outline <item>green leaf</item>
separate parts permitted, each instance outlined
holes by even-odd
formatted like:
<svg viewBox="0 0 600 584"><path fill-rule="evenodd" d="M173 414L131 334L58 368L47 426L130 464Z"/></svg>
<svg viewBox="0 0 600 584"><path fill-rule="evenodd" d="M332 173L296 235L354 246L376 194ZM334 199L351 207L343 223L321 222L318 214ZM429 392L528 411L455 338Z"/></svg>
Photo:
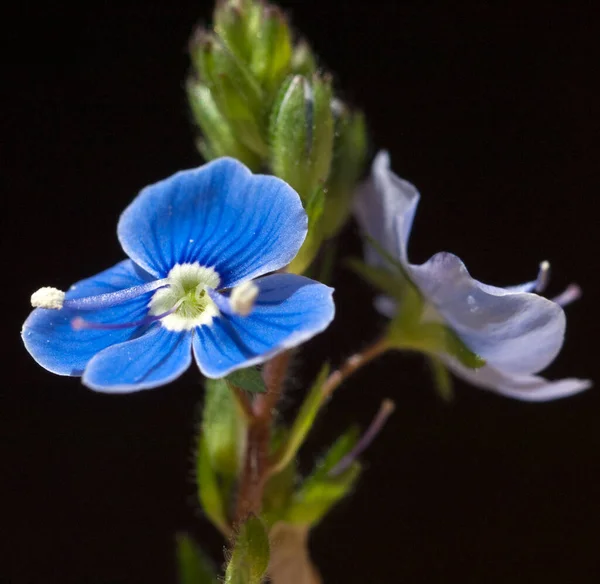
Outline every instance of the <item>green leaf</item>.
<svg viewBox="0 0 600 584"><path fill-rule="evenodd" d="M205 379L205 399L202 420L203 434L209 454L211 465L215 472L232 480L237 476L241 467L246 444L247 430L247 421L230 387L225 379Z"/></svg>
<svg viewBox="0 0 600 584"><path fill-rule="evenodd" d="M324 397L322 391L322 386L328 376L330 368L329 364L324 364L303 402L291 428L287 439L276 456L273 464L274 472L278 472L282 470L293 460L313 425L317 415L324 401Z"/></svg>
<svg viewBox="0 0 600 584"><path fill-rule="evenodd" d="M286 514L285 521L295 524L311 526L316 525L334 505L351 492L361 472L361 467L359 463L355 462L339 475L330 477L329 473L336 465L355 445L359 436L358 428L351 428L334 443L325 456L316 466L314 471L303 483L293 497Z"/></svg>
<svg viewBox="0 0 600 584"><path fill-rule="evenodd" d="M270 550L268 534L261 520L255 516L251 516L241 526L236 539L226 571L225 584L260 584L265 576L269 562Z"/></svg>
<svg viewBox="0 0 600 584"><path fill-rule="evenodd" d="M225 379L228 383L248 392L255 393L264 393L266 390L265 384L261 372L252 366L251 368L242 369L235 371L228 375Z"/></svg>
<svg viewBox="0 0 600 584"><path fill-rule="evenodd" d="M218 584L218 579L212 562L202 551L196 544L190 536L184 533L179 533L176 537L176 549L179 580L179 584Z"/></svg>
<svg viewBox="0 0 600 584"><path fill-rule="evenodd" d="M198 442L198 451L196 461L196 472L198 499L204 512L210 521L224 534L228 534L230 531L226 515L225 507L220 490L216 474L211 464L211 459L210 454L206 440L201 433Z"/></svg>

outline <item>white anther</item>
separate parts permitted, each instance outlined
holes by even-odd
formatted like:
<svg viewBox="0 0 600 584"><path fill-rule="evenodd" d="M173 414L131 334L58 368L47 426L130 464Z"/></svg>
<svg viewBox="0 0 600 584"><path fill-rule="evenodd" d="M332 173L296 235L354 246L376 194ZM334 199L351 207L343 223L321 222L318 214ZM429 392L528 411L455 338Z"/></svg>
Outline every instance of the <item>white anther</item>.
<svg viewBox="0 0 600 584"><path fill-rule="evenodd" d="M31 295L31 303L33 307L38 308L53 309L60 310L63 306L65 296L65 292L52 287L42 287Z"/></svg>
<svg viewBox="0 0 600 584"><path fill-rule="evenodd" d="M535 288L536 293L542 292L546 287L548 283L550 275L550 263L545 260L540 263L538 275Z"/></svg>
<svg viewBox="0 0 600 584"><path fill-rule="evenodd" d="M233 312L242 316L247 316L251 311L254 305L256 299L259 293L259 289L257 285L251 281L247 281L233 288L230 297L230 304Z"/></svg>

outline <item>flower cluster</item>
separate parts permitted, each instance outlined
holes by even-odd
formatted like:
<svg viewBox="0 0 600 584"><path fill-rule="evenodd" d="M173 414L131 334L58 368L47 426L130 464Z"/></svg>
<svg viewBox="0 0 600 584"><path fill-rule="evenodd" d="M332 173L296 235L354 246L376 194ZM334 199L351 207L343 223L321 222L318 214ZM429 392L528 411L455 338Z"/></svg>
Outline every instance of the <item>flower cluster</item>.
<svg viewBox="0 0 600 584"><path fill-rule="evenodd" d="M374 161L371 178L360 188L355 203L356 216L364 232L380 246L367 243L366 258L370 265L387 270L394 275L396 289L376 299L376 307L383 314L393 320L403 348L411 348L411 341L405 333L407 319L403 317L402 297L417 290L419 308L410 316L417 319L417 342L427 339L428 324L448 326L468 349L484 360L470 367L460 361L448 346L442 347L434 343L424 347L459 376L477 386L495 391L503 395L524 400L538 401L568 396L591 387L589 380L569 379L550 381L536 375L554 360L563 345L566 321L562 307L578 297L580 291L574 284L558 297L550 300L536 294L544 289L548 277L549 263L542 262L537 280L504 289L484 284L471 277L462 261L455 255L445 252L437 253L422 265L410 264L407 254L408 240L420 196L415 187L391 172L388 153L380 152ZM424 346L419 343L412 348L420 349Z"/></svg>

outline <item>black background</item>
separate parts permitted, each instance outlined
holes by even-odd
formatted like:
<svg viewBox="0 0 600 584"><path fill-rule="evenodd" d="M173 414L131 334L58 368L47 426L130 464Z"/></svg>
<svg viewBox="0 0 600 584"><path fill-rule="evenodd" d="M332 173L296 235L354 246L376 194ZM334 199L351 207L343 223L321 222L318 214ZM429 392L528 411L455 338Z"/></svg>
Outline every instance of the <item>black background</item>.
<svg viewBox="0 0 600 584"><path fill-rule="evenodd" d="M193 434L203 386L195 368L167 387L125 396L96 395L77 380L56 377L37 366L23 349L18 332L29 311L28 295L43 284L63 288L122 259L114 231L119 214L140 188L181 169L199 164L182 87L188 64L186 41L194 22L211 17L209 2L126 1L68 8L56 3L23 6L3 22L2 35L8 46L3 52L2 173L9 181L2 189L2 393L0 401L0 581L14 583L175 583L172 537L177 530L190 530L220 562L222 542L196 509L191 475ZM550 295L577 280L585 296L569 309L566 347L547 375L598 378L598 107L597 78L599 23L593 3L495 3L359 2L307 1L283 4L329 68L344 96L366 110L374 148L390 149L394 170L420 187L422 199L411 241L411 259L418 263L443 248L459 254L477 279L502 286L533 278L540 260L549 259L554 267ZM436 397L422 359L393 354L357 375L335 397L301 456L306 468L319 450L356 419L366 426L384 396L395 398L399 409L366 457L367 469L356 493L333 512L311 537L314 557L327 583L411 582L580 583L598 582L600 518L600 398L597 389L567 400L544 404L523 404L457 383L456 400L448 406ZM288 417L319 362L329 356L336 362L374 337L383 323L370 307L370 290L341 268L335 279L338 320L298 356L283 413ZM344 253L360 252L355 225L348 226L341 243Z"/></svg>

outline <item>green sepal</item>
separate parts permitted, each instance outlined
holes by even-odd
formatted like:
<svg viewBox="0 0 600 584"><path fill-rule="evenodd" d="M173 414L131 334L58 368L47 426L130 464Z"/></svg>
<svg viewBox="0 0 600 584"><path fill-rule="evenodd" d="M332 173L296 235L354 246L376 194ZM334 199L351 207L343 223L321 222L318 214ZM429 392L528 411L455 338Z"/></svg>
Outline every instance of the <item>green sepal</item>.
<svg viewBox="0 0 600 584"><path fill-rule="evenodd" d="M214 26L214 30L225 43L231 52L235 54L238 59L245 63L249 63L251 57L252 49L250 39L248 33L248 20L251 7L249 0L217 0L213 16Z"/></svg>
<svg viewBox="0 0 600 584"><path fill-rule="evenodd" d="M273 107L270 121L271 165L274 174L289 183L300 195L305 204L318 188L324 187L330 168L333 144L333 118L331 112L332 89L330 77L314 75L311 82L301 75L290 76L282 85Z"/></svg>
<svg viewBox="0 0 600 584"><path fill-rule="evenodd" d="M308 219L308 232L305 240L299 251L288 267L288 271L292 273L301 274L307 270L320 250L323 239L319 225L325 207L326 191L322 186L318 186L313 192L306 202L305 207Z"/></svg>
<svg viewBox="0 0 600 584"><path fill-rule="evenodd" d="M268 95L273 93L278 87L283 79L289 72L292 55L292 44L290 28L284 14L277 6L268 5L263 8L260 32L252 41L253 46L250 68L255 77L266 91Z"/></svg>
<svg viewBox="0 0 600 584"><path fill-rule="evenodd" d="M280 88L271 112L269 132L270 140L270 164L274 175L284 180L297 191L301 197L306 197L305 176L305 167L302 162L306 160L307 143L307 121L305 103L305 89L307 82L304 77L297 75L287 78Z"/></svg>
<svg viewBox="0 0 600 584"><path fill-rule="evenodd" d="M264 525L258 517L250 516L240 527L234 544L226 570L225 579L225 584L260 584L265 576L269 564L270 550L268 535Z"/></svg>
<svg viewBox="0 0 600 584"><path fill-rule="evenodd" d="M350 215L352 201L356 186L365 165L367 148L367 135L365 119L362 112L352 112L340 102L336 102L336 106L332 108L334 115L334 132L335 136L331 169L327 184L328 194L326 207L321 228L325 238L333 237L342 227Z"/></svg>
<svg viewBox="0 0 600 584"><path fill-rule="evenodd" d="M209 89L218 108L229 125L234 136L246 146L261 157L268 156L268 148L263 136L263 120L264 97L259 86L243 63L236 57L218 37L204 33L197 33L191 48L192 59L202 81Z"/></svg>
<svg viewBox="0 0 600 584"><path fill-rule="evenodd" d="M260 370L254 367L250 367L244 369L236 370L224 378L228 383L245 391L252 393L262 393L266 392L265 384Z"/></svg>
<svg viewBox="0 0 600 584"><path fill-rule="evenodd" d="M310 194L315 188L323 187L329 175L333 153L334 125L331 105L333 96L331 76L314 74L312 78L312 123L311 133L312 141L309 148L309 160Z"/></svg>
<svg viewBox="0 0 600 584"><path fill-rule="evenodd" d="M294 495L287 512L285 520L294 524L314 526L322 519L333 506L351 492L361 472L361 465L357 462L352 463L348 468L339 475L332 476L328 474L334 467L355 445L360 434L356 428L351 428L335 442L325 456L318 464L313 474L306 479Z"/></svg>
<svg viewBox="0 0 600 584"><path fill-rule="evenodd" d="M292 73L302 75L307 77L316 72L317 66L315 57L309 44L305 40L301 40L294 48L291 60L291 69Z"/></svg>
<svg viewBox="0 0 600 584"><path fill-rule="evenodd" d="M198 147L205 160L209 160L223 156L231 156L246 164L252 171L260 170L261 160L258 155L236 139L230 126L217 106L210 91L207 86L191 78L186 85L188 100L194 120L203 133L204 139L199 143Z"/></svg>
<svg viewBox="0 0 600 584"><path fill-rule="evenodd" d="M230 530L227 519L225 507L217 477L211 463L211 458L206 439L201 432L198 441L198 449L196 459L196 476L198 500L203 510L207 517L222 533L227 534Z"/></svg>
<svg viewBox="0 0 600 584"><path fill-rule="evenodd" d="M176 537L176 553L178 569L178 580L179 584L218 584L219 581L213 563L204 553L189 535L182 533L178 533Z"/></svg>
<svg viewBox="0 0 600 584"><path fill-rule="evenodd" d="M347 258L344 262L349 268L380 291L396 299L400 299L403 294L403 290L406 284L405 280L397 274L383 268L370 265L357 258Z"/></svg>
<svg viewBox="0 0 600 584"><path fill-rule="evenodd" d="M232 479L237 476L241 468L245 449L247 433L247 421L226 379L205 379L205 398L202 423L202 431L210 459L211 466L217 474Z"/></svg>
<svg viewBox="0 0 600 584"><path fill-rule="evenodd" d="M437 393L444 401L449 402L453 399L454 396L452 379L447 368L441 360L434 356L430 356L429 361L431 371L435 387Z"/></svg>

